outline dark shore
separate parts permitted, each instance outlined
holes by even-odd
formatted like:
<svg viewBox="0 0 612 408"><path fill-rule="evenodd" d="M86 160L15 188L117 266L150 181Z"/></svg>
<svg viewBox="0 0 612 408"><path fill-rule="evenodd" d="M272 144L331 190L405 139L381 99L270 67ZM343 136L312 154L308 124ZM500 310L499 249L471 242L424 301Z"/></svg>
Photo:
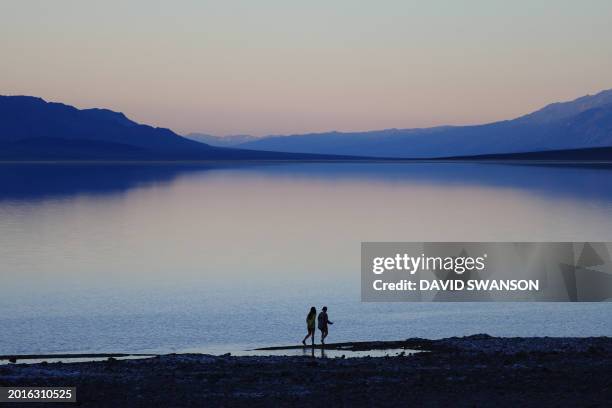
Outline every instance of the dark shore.
<svg viewBox="0 0 612 408"><path fill-rule="evenodd" d="M77 386L77 405L91 407L148 406L352 406L494 406L498 407L535 406L574 406L606 407L612 400L612 338L497 338L484 335L437 340L415 339L392 342L366 342L329 344L326 348L346 351L347 357L354 351L393 349L420 350L424 352L390 357L326 358L299 356L238 357L191 354L166 355L134 360L115 360L75 363L14 364L0 366L0 386ZM24 407L29 404L19 403L14 406Z"/></svg>

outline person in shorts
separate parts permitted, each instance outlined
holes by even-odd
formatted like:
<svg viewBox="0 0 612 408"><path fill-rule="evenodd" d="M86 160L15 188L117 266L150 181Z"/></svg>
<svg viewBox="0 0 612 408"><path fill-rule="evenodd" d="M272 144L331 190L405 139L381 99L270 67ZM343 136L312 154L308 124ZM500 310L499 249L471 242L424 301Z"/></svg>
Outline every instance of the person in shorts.
<svg viewBox="0 0 612 408"><path fill-rule="evenodd" d="M329 320L327 313L327 308L328 307L324 306L318 316L317 321L318 327L321 332L321 343L325 345L325 339L328 335L328 325L330 325L334 323ZM313 337L313 342L314 340L314 335Z"/></svg>

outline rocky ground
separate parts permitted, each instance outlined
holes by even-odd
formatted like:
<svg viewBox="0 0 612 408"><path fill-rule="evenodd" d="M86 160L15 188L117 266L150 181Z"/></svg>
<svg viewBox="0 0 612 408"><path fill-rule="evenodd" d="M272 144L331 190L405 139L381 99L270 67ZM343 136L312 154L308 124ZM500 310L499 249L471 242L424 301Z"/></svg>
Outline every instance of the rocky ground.
<svg viewBox="0 0 612 408"><path fill-rule="evenodd" d="M196 355L168 355L136 360L71 363L16 364L0 366L0 386L77 386L78 405L90 407L149 406L310 406L493 406L497 407L536 406L568 406L609 407L612 400L612 338L496 338L485 335L437 340L413 339L395 342L343 343L326 347L347 350L367 350L391 348L421 349L426 351L411 355L376 358L326 358L269 356L265 357L247 357Z"/></svg>

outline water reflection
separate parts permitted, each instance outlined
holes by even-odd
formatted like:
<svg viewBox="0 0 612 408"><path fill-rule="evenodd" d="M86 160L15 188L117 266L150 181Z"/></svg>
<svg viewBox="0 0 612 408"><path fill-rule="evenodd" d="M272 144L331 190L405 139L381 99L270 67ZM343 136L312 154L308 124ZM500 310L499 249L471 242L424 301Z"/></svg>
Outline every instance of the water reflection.
<svg viewBox="0 0 612 408"><path fill-rule="evenodd" d="M130 164L0 164L0 200L37 200L49 198L63 198L80 195L108 195L121 194L135 188L169 185L181 177L202 177L209 173L245 174L251 176L255 174L274 179L321 180L329 182L353 181L357 180L390 184L411 183L449 185L472 185L519 189L542 195L564 196L584 200L612 201L612 166L607 164L591 165L526 165L483 163L442 163L257 163L203 164L192 163Z"/></svg>
<svg viewBox="0 0 612 408"><path fill-rule="evenodd" d="M50 164L6 164L0 164L0 200L38 200L48 198L58 198L74 196L83 194L92 195L102 195L122 193L130 189L145 186L166 185L181 175L193 171L205 171L214 167L207 165L173 164L68 164L64 163Z"/></svg>
<svg viewBox="0 0 612 408"><path fill-rule="evenodd" d="M368 241L612 241L612 174L608 168L521 166L464 163L374 164L318 164L172 165L0 165L0 311L0 343L7 353L70 351L168 351L209 345L238 344L257 347L295 342L303 330L302 310L314 304L332 304L340 319L334 327L333 341L449 336L487 332L498 335L601 335L610 333L607 305L467 305L463 306L362 304L359 300L360 242Z"/></svg>

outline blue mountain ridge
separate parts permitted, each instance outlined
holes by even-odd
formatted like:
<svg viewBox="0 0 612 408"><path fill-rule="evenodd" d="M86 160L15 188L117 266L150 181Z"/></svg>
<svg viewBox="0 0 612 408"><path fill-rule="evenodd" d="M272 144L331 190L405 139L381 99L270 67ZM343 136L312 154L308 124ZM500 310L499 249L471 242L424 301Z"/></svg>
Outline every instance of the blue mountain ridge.
<svg viewBox="0 0 612 408"><path fill-rule="evenodd" d="M121 113L105 109L80 109L60 103L49 103L40 98L27 96L0 96L0 160L10 161L37 160L322 160L377 158L458 158L501 159L505 155L512 159L612 160L612 89L568 102L551 104L537 111L512 120L472 126L445 126L422 129L390 129L378 131L345 133L335 132L301 135L265 137L228 147L212 146L180 136L168 129L154 127L134 122ZM250 140L249 136L241 135L234 140Z"/></svg>
<svg viewBox="0 0 612 408"><path fill-rule="evenodd" d="M473 126L447 126L419 129L391 129L363 132L333 132L297 135L264 137L257 140L235 145L240 148L261 150L325 154L338 154L377 157L432 158L530 152L573 149L586 149L612 146L612 90L607 90L594 95L584 96L569 102L551 104L537 111L515 119Z"/></svg>
<svg viewBox="0 0 612 408"><path fill-rule="evenodd" d="M190 140L164 128L158 128L134 122L121 113L105 109L80 109L60 103L49 103L40 98L27 96L0 96L0 160L18 161L23 160L274 160L305 160L330 159L316 155L254 151L216 147Z"/></svg>

